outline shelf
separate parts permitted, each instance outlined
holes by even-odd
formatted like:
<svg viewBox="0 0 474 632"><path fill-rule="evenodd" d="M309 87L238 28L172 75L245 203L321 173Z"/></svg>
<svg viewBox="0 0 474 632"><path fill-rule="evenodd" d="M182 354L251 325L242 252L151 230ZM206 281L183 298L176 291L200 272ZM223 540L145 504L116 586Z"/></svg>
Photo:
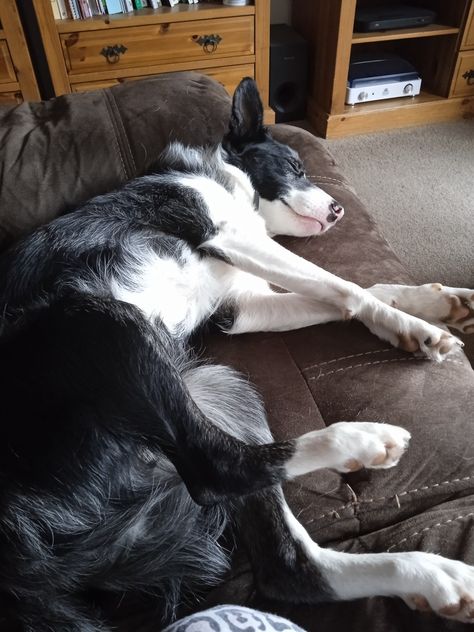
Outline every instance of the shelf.
<svg viewBox="0 0 474 632"><path fill-rule="evenodd" d="M431 103L441 101L446 101L446 98L426 91L421 91L420 94L414 97L404 97L363 103L359 103L354 105L345 105L344 110L344 114L350 114L354 115L372 112L385 111L418 105L424 103Z"/></svg>
<svg viewBox="0 0 474 632"><path fill-rule="evenodd" d="M230 17L236 17L246 15L255 15L255 5L250 5L234 7L205 2L191 5L180 4L173 7L162 7L158 9L142 9L134 12L109 15L103 15L79 20L65 19L55 21L58 32L63 33L97 30L107 28L116 28L147 25L155 23L167 23L171 17L173 22Z"/></svg>
<svg viewBox="0 0 474 632"><path fill-rule="evenodd" d="M0 26L0 39L5 39L5 35L4 31Z"/></svg>
<svg viewBox="0 0 474 632"><path fill-rule="evenodd" d="M424 27L405 29L399 29L387 31L379 31L375 33L353 33L352 44L358 44L374 42L408 39L439 36L446 35L451 35L459 33L460 29L456 27L452 27L444 25L433 24Z"/></svg>

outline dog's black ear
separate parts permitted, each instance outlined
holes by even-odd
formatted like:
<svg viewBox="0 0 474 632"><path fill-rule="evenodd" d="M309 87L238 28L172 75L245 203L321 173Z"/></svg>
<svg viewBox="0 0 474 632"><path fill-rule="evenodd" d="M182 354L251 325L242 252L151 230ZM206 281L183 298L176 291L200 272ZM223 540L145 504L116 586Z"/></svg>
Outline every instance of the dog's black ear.
<svg viewBox="0 0 474 632"><path fill-rule="evenodd" d="M263 124L263 107L256 83L253 79L247 77L241 80L237 87L233 97L231 116L229 126L229 130L224 140L224 144L228 144L234 149L239 150L242 145L251 142L263 142L266 137L266 130Z"/></svg>

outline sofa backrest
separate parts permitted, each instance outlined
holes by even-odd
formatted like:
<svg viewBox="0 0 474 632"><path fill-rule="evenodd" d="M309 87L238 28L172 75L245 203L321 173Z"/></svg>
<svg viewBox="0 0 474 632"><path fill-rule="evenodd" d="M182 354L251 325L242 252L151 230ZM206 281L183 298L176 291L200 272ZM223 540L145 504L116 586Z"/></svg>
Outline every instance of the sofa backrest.
<svg viewBox="0 0 474 632"><path fill-rule="evenodd" d="M220 141L227 127L231 100L222 86L209 77L192 72L167 74L136 82L129 82L104 90L81 94L66 95L45 102L27 103L11 108L0 108L0 249L4 249L19 237L60 214L74 208L94 196L115 189L125 181L143 173L171 140L179 140L186 144L203 145Z"/></svg>

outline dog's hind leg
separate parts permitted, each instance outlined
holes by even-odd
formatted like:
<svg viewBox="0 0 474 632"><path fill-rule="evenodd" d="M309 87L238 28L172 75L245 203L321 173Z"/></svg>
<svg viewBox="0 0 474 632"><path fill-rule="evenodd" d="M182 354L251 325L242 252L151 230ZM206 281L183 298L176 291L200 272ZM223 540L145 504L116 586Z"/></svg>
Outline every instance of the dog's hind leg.
<svg viewBox="0 0 474 632"><path fill-rule="evenodd" d="M353 554L323 549L316 544L288 508L280 488L276 487L242 499L238 516L239 530L249 553L259 590L267 597L278 600L310 604L328 601L347 600L377 596L390 596L402 598L411 609L430 610L444 617L470 623L474 623L474 567L429 553L419 552Z"/></svg>

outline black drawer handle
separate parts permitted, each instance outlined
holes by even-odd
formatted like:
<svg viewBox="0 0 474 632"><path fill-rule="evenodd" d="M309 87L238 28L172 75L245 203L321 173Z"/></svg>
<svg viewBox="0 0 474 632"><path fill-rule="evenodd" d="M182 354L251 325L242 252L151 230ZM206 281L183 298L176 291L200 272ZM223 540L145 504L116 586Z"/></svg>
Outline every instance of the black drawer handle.
<svg viewBox="0 0 474 632"><path fill-rule="evenodd" d="M470 69L470 70L465 72L462 76L465 80L466 79L468 85L474 85L474 69Z"/></svg>
<svg viewBox="0 0 474 632"><path fill-rule="evenodd" d="M203 52L210 54L214 53L217 48L219 43L222 41L222 37L218 34L209 35L199 36L195 35L192 39L199 45L203 47Z"/></svg>
<svg viewBox="0 0 474 632"><path fill-rule="evenodd" d="M104 47L100 54L104 56L108 63L112 64L116 63L120 60L120 56L128 50L125 46L116 44L118 45Z"/></svg>

